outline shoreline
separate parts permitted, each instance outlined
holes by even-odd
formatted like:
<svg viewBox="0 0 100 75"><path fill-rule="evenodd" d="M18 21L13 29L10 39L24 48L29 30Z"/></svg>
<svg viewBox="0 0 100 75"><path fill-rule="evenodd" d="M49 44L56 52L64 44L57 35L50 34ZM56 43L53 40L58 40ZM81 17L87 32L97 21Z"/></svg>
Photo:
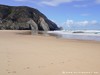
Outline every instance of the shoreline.
<svg viewBox="0 0 100 75"><path fill-rule="evenodd" d="M84 33L54 33L56 32L52 33L54 32L49 33L48 31L48 35L49 34L52 36L58 36L60 38L72 40L76 40L89 41L93 41L100 42L100 35L90 34L89 35Z"/></svg>
<svg viewBox="0 0 100 75"><path fill-rule="evenodd" d="M43 32L40 31L39 34L33 35L32 35L31 30L0 30L0 32L8 32L8 33L13 31L15 33L13 34L22 35L26 35L34 36L38 36L51 37L63 40L65 40L69 41L67 40L72 41L78 41L89 42L93 43L91 42L96 43L94 42L100 43L100 41L96 40L91 40L81 39L69 38L65 38L60 35L62 34L51 33L47 33L47 36L44 35ZM70 33L70 35L71 35L71 34Z"/></svg>

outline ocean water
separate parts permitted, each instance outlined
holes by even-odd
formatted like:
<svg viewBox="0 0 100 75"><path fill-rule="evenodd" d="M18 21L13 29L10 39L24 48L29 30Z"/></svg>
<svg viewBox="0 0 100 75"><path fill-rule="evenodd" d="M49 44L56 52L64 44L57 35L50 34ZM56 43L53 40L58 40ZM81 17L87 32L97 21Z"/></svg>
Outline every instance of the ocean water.
<svg viewBox="0 0 100 75"><path fill-rule="evenodd" d="M100 31L92 30L86 30L88 31L84 30L86 31L82 30L80 31L78 30L76 31L50 31L47 33L55 34L59 36L60 38L71 39L84 40L89 40L96 41L100 41Z"/></svg>

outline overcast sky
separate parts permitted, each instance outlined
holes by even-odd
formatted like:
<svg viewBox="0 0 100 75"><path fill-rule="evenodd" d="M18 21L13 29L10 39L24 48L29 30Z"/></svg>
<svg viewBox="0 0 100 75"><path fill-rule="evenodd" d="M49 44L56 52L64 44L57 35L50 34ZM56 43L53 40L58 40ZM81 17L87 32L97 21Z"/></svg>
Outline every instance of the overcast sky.
<svg viewBox="0 0 100 75"><path fill-rule="evenodd" d="M100 29L100 0L1 0L0 3L0 4L4 4L14 6L20 6L24 5L25 6L29 6L37 9L47 16L48 18L56 23L61 26L66 27L64 28L77 29Z"/></svg>

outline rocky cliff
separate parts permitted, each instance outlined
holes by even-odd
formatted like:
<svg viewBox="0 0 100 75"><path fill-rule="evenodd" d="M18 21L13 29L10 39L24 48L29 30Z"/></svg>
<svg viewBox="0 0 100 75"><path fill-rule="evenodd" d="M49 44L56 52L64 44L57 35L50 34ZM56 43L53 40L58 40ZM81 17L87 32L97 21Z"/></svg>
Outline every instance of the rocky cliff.
<svg viewBox="0 0 100 75"><path fill-rule="evenodd" d="M43 14L39 11L37 9L25 6L14 6L0 5L0 29L4 29L9 30L9 29L14 30L30 30L31 28L30 24L27 22L31 20L34 21L32 23L34 24L31 24L37 26L38 30L47 30L45 31L50 30L58 30L59 29L55 23L51 21Z"/></svg>

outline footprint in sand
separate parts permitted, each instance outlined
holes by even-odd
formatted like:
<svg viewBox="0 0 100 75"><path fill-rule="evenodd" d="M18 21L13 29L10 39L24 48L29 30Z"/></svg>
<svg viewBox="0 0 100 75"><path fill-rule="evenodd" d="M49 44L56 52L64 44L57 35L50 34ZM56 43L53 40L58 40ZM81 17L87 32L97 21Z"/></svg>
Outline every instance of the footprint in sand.
<svg viewBox="0 0 100 75"><path fill-rule="evenodd" d="M73 61L69 59L68 62L69 62Z"/></svg>
<svg viewBox="0 0 100 75"><path fill-rule="evenodd" d="M49 64L53 64L55 63L51 63Z"/></svg>
<svg viewBox="0 0 100 75"><path fill-rule="evenodd" d="M63 64L65 63L63 62L59 62Z"/></svg>
<svg viewBox="0 0 100 75"><path fill-rule="evenodd" d="M16 73L16 71L11 72L14 73Z"/></svg>
<svg viewBox="0 0 100 75"><path fill-rule="evenodd" d="M9 69L6 69L7 73L11 73Z"/></svg>
<svg viewBox="0 0 100 75"><path fill-rule="evenodd" d="M12 73L16 73L16 71L11 72L9 71L8 70L8 74Z"/></svg>
<svg viewBox="0 0 100 75"><path fill-rule="evenodd" d="M16 73L16 71L9 72L11 71L8 69L5 70L9 73Z"/></svg>
<svg viewBox="0 0 100 75"><path fill-rule="evenodd" d="M12 73L10 71L7 73Z"/></svg>
<svg viewBox="0 0 100 75"><path fill-rule="evenodd" d="M26 69L30 69L30 67L26 67L25 69L24 67L24 71Z"/></svg>
<svg viewBox="0 0 100 75"><path fill-rule="evenodd" d="M8 59L11 59L9 56Z"/></svg>
<svg viewBox="0 0 100 75"><path fill-rule="evenodd" d="M6 61L9 62L10 62L10 60Z"/></svg>
<svg viewBox="0 0 100 75"><path fill-rule="evenodd" d="M38 66L38 68L45 68L45 66Z"/></svg>
<svg viewBox="0 0 100 75"><path fill-rule="evenodd" d="M10 66L10 64L7 65Z"/></svg>
<svg viewBox="0 0 100 75"><path fill-rule="evenodd" d="M26 67L26 69L30 69L30 67Z"/></svg>
<svg viewBox="0 0 100 75"><path fill-rule="evenodd" d="M6 69L6 71L9 71L9 69Z"/></svg>

